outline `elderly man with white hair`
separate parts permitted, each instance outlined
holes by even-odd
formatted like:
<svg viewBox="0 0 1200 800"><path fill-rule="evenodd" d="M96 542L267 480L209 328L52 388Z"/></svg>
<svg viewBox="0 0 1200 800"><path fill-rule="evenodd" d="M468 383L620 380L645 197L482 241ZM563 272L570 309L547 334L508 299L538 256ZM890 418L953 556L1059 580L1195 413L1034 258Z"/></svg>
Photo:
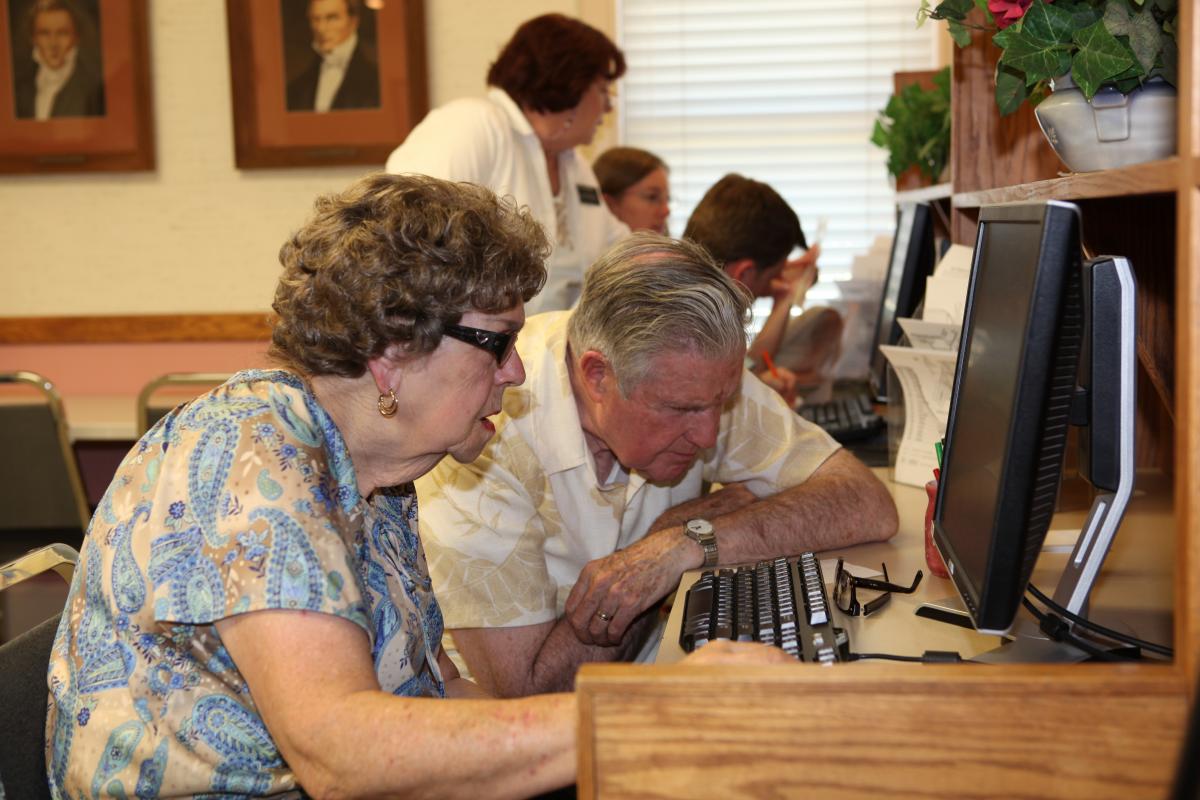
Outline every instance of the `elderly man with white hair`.
<svg viewBox="0 0 1200 800"><path fill-rule="evenodd" d="M529 380L506 394L494 436L475 463L444 462L416 483L422 507L421 528L435 590L459 656L482 686L503 697L570 689L580 663L634 659L647 643L653 645L657 606L689 568L737 563L886 539L897 531L896 509L886 488L860 461L793 412L782 399L745 369L745 324L752 297L698 245L643 232L618 243L590 268L577 309L531 316L517 344ZM719 484L719 490L704 494L705 484Z"/></svg>

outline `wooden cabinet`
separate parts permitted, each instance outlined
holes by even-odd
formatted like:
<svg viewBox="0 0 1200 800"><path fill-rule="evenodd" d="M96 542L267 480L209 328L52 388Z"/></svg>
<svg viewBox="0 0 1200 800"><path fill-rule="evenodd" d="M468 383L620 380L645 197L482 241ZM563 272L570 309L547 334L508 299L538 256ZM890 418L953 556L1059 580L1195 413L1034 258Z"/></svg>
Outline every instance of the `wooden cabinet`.
<svg viewBox="0 0 1200 800"><path fill-rule="evenodd" d="M1174 660L1171 664L1014 665L986 668L876 664L826 670L819 667L738 669L587 666L579 675L581 797L837 796L846 797L1164 797L1172 779L1189 699L1193 700L1200 673L1200 335L1196 309L1200 307L1200 134L1194 4L1180 3L1179 152L1171 159L1098 173L1067 175L1027 111L1000 121L992 96L990 75L999 51L983 45L956 51L952 99L954 112L949 222L953 241L971 245L981 205L1021 200L1062 199L1079 203L1084 217L1083 241L1090 254L1124 254L1133 261L1139 286L1139 465L1157 467L1171 477L1175 565Z"/></svg>

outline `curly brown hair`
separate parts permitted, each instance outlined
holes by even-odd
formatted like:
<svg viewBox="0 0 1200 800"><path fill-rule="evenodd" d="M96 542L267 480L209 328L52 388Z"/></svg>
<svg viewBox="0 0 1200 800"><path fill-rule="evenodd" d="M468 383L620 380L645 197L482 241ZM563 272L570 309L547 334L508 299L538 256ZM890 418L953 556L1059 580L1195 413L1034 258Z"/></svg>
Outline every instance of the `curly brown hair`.
<svg viewBox="0 0 1200 800"><path fill-rule="evenodd" d="M465 312L499 313L533 297L544 284L549 246L540 226L528 213L479 186L416 175L389 175L380 173L361 178L343 192L317 198L313 217L280 248L283 272L272 302L276 315L269 355L276 361L305 375L362 376L368 361L396 343L413 356L431 352L439 345L444 325L457 323Z"/></svg>
<svg viewBox="0 0 1200 800"><path fill-rule="evenodd" d="M488 85L502 88L519 106L538 112L556 112L568 110L578 105L585 91L599 78L615 80L624 74L626 67L623 53L604 33L581 21L561 14L546 14L527 21L518 28L490 68L487 77Z"/></svg>

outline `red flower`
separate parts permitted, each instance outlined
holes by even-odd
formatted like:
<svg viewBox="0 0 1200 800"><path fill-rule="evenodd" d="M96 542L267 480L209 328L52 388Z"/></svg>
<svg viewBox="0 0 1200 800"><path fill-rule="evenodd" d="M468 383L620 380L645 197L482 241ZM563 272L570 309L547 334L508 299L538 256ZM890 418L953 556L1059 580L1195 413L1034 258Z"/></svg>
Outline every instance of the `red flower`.
<svg viewBox="0 0 1200 800"><path fill-rule="evenodd" d="M1003 29L1020 20L1034 0L988 0L988 9L993 15L998 28ZM1048 3L1053 0L1043 0Z"/></svg>

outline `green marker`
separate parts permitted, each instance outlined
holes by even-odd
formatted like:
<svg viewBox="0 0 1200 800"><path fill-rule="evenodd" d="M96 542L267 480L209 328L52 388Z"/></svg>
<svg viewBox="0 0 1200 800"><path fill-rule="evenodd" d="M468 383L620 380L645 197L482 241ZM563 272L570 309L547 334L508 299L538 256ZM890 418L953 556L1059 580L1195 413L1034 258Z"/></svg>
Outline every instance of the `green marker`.
<svg viewBox="0 0 1200 800"><path fill-rule="evenodd" d="M935 442L935 450L937 459L938 467L941 468L943 460L943 441Z"/></svg>

